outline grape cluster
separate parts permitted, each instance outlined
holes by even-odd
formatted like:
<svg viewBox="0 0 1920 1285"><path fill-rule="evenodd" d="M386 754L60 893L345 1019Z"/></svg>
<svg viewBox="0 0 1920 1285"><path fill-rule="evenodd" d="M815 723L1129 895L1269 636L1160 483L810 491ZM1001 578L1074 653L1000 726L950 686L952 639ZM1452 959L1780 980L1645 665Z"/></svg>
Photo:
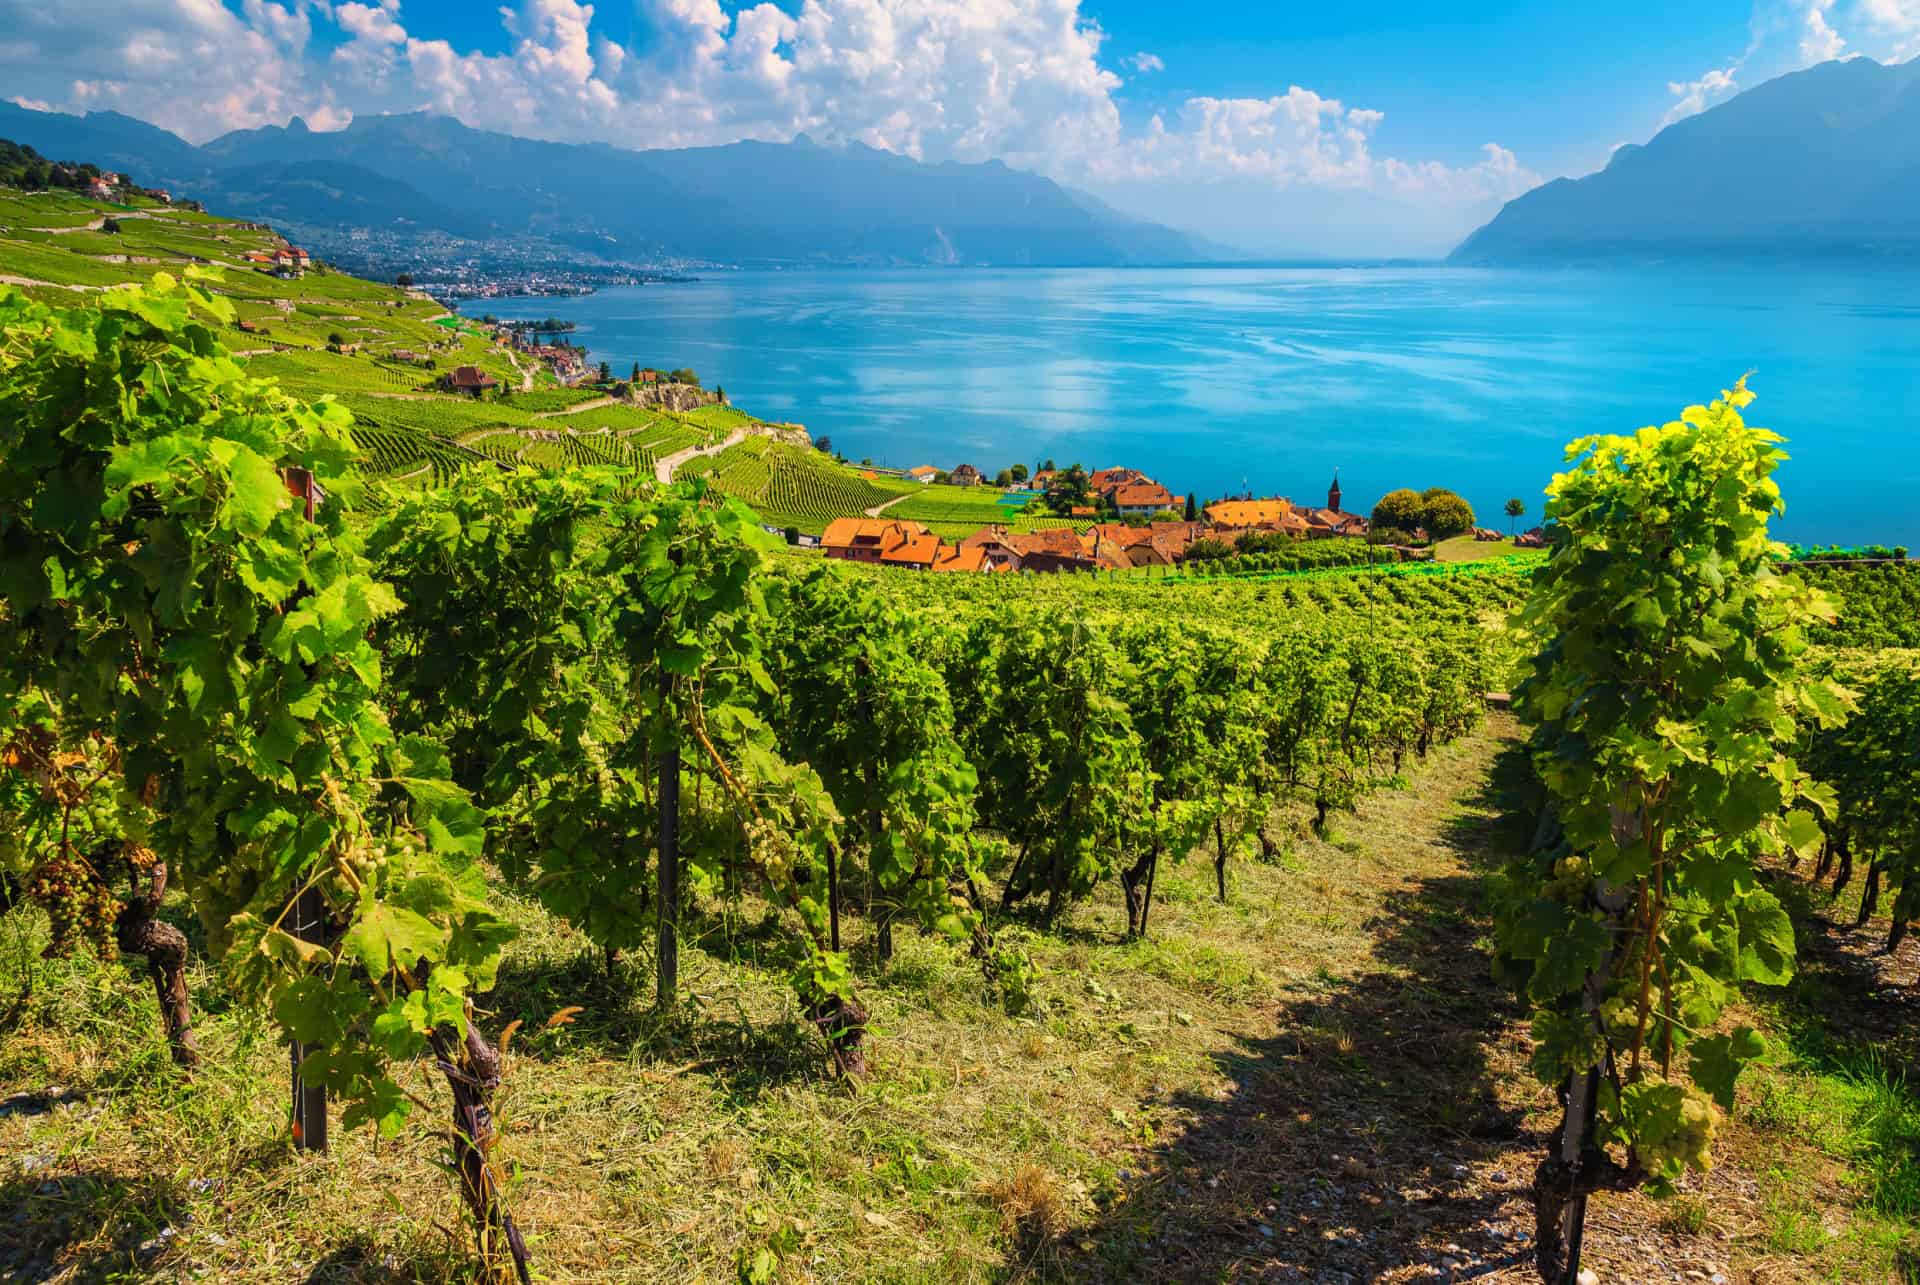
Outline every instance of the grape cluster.
<svg viewBox="0 0 1920 1285"><path fill-rule="evenodd" d="M122 848L122 856L137 876L145 876L151 873L157 860L155 853L150 848L127 841Z"/></svg>
<svg viewBox="0 0 1920 1285"><path fill-rule="evenodd" d="M71 954L76 945L89 945L100 958L110 962L119 956L114 927L122 906L118 898L86 865L74 857L64 853L41 863L27 883L27 893L47 910L52 924L52 940L45 953L47 958L61 958Z"/></svg>

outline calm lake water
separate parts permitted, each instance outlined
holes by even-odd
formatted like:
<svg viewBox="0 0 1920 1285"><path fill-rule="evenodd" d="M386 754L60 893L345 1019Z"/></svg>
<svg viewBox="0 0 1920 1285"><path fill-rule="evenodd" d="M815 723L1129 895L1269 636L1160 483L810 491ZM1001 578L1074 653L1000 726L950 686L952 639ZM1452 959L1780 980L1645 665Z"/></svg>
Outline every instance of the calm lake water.
<svg viewBox="0 0 1920 1285"><path fill-rule="evenodd" d="M1789 506L1779 536L1809 542L1917 543L1920 535L1920 271L1768 267L1552 272L1426 269L823 271L718 274L699 282L610 290L578 299L520 299L468 305L468 313L576 319L576 339L623 376L633 363L692 368L753 414L801 422L847 456L895 466L974 464L990 474L1016 461L1140 466L1177 492L1278 494L1318 505L1337 466L1349 509L1365 510L1386 489L1445 485L1465 494L1487 525L1506 526L1500 506L1519 495L1533 514L1570 438L1666 421L1753 370L1750 420L1784 434L1793 459L1779 473Z"/></svg>

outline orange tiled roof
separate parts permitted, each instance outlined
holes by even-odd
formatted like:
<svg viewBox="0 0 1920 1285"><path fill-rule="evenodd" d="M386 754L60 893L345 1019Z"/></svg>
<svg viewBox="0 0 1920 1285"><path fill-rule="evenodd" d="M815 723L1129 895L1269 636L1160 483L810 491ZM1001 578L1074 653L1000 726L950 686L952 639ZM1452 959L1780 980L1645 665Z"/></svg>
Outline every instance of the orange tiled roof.
<svg viewBox="0 0 1920 1285"><path fill-rule="evenodd" d="M964 545L959 547L942 546L940 553L933 564L932 569L939 572L977 572L990 570L984 548Z"/></svg>
<svg viewBox="0 0 1920 1285"><path fill-rule="evenodd" d="M1138 482L1119 487L1114 493L1115 506L1126 508L1142 508L1165 509L1174 508L1178 502L1163 486L1153 482Z"/></svg>
<svg viewBox="0 0 1920 1285"><path fill-rule="evenodd" d="M1275 497L1267 499L1238 501L1222 501L1206 506L1206 516L1216 525L1234 527L1252 527L1281 522L1295 510L1288 499Z"/></svg>
<svg viewBox="0 0 1920 1285"><path fill-rule="evenodd" d="M906 533L904 538L882 549L881 562L903 565L930 566L937 560L943 547L941 539L922 528L918 533Z"/></svg>
<svg viewBox="0 0 1920 1285"><path fill-rule="evenodd" d="M1006 543L1023 557L1034 554L1044 554L1066 558L1085 559L1087 555L1079 536L1070 528L1051 528L1007 536Z"/></svg>
<svg viewBox="0 0 1920 1285"><path fill-rule="evenodd" d="M897 519L859 518L850 517L836 519L828 524L822 536L822 546L828 548L849 548L857 543L888 548L914 537L927 534L927 528L921 524Z"/></svg>

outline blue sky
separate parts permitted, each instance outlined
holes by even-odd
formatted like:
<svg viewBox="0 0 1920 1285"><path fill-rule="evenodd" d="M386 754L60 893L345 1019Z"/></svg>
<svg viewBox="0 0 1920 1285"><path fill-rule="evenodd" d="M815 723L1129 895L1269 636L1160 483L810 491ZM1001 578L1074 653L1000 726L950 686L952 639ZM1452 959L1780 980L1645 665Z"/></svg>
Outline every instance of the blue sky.
<svg viewBox="0 0 1920 1285"><path fill-rule="evenodd" d="M710 0L512 0L498 7L467 0L0 0L0 91L26 105L72 112L114 107L197 140L302 114L315 128L345 128L357 114L426 109L515 134L636 146L706 145L746 138L863 142L932 161L1000 158L1091 191L1120 207L1266 254L1437 254L1534 183L1602 167L1612 149L1773 76L1837 55L1900 59L1920 54L1920 0L1614 0L1610 4L1376 0L1371 5L1168 3L1163 0L780 0L746 5Z"/></svg>

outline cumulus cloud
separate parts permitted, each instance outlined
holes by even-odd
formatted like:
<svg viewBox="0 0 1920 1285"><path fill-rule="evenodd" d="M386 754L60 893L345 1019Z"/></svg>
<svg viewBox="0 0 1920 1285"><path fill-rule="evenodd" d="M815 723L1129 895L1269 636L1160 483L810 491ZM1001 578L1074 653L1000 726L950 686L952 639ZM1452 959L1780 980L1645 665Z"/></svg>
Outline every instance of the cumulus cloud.
<svg viewBox="0 0 1920 1285"><path fill-rule="evenodd" d="M54 6L29 0L0 0L0 29L10 36L3 65L8 81L25 96L63 110L118 109L200 139L233 128L285 121L296 110L325 107L331 99L311 79L304 55L316 6L308 0L245 0L238 13L213 0L86 0Z"/></svg>
<svg viewBox="0 0 1920 1285"><path fill-rule="evenodd" d="M1729 67L1710 70L1696 80L1683 82L1669 82L1668 89L1675 99L1662 122L1664 126L1701 112L1739 90L1736 78L1739 66L1737 62Z"/></svg>
<svg viewBox="0 0 1920 1285"><path fill-rule="evenodd" d="M1874 34L1886 43L1891 57L1902 59L1920 55L1920 0L1861 0L1859 8L1864 21Z"/></svg>
<svg viewBox="0 0 1920 1285"><path fill-rule="evenodd" d="M497 11L510 48L490 54L415 32L399 0L239 0L238 10L213 0L84 0L55 7L38 0L0 0L0 28L26 52L0 58L16 91L65 110L114 107L156 121L194 140L303 114L316 127L339 127L358 113L428 109L456 116L474 127L636 147L706 145L742 139L856 141L929 161L992 159L1108 189L1167 180L1256 182L1271 190L1300 186L1451 203L1509 197L1539 181L1505 148L1490 142L1465 165L1379 155L1373 143L1384 116L1300 86L1266 98L1193 97L1133 129L1121 121L1117 67L1142 75L1165 70L1156 54L1104 55L1105 34L1074 0L803 0L794 12L764 1L729 12L716 0L636 0L647 39L625 47L594 26L595 6L573 0L516 0Z"/></svg>
<svg viewBox="0 0 1920 1285"><path fill-rule="evenodd" d="M1828 61L1840 57L1846 47L1846 41L1830 23L1828 17L1835 0L1809 0L1803 16L1803 27L1799 49L1803 61L1810 64Z"/></svg>

